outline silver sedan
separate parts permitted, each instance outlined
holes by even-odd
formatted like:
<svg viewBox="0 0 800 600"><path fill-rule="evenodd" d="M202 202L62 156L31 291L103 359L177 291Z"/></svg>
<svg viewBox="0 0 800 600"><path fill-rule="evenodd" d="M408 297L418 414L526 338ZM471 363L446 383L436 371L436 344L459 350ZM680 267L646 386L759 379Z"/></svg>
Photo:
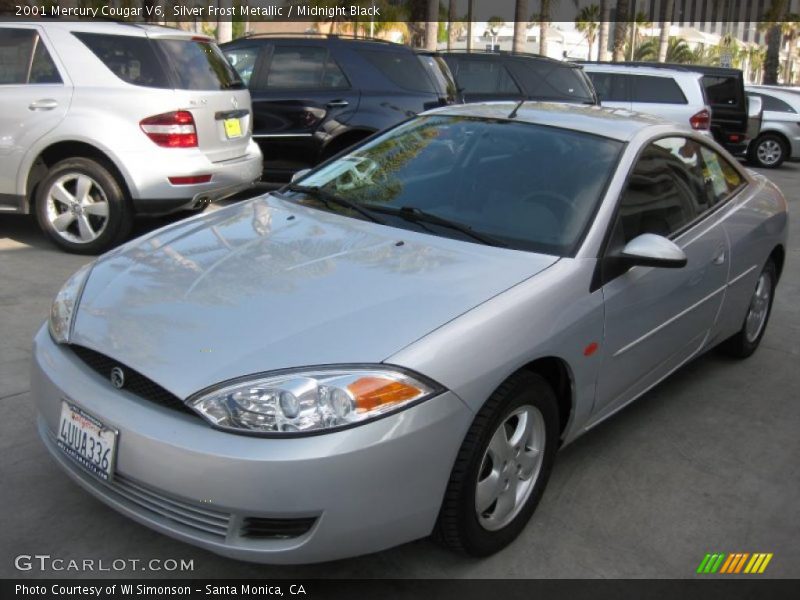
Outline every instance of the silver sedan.
<svg viewBox="0 0 800 600"><path fill-rule="evenodd" d="M742 359L755 351L764 333L786 253L787 205L779 191L763 177L747 171L711 140L653 118L597 107L497 103L451 107L426 113L379 135L302 175L281 190L161 229L117 249L76 273L56 296L50 320L36 335L32 379L42 440L67 474L96 497L147 527L218 553L246 560L277 563L321 561L372 552L432 534L451 548L479 557L498 551L519 535L539 503L559 449L627 405L691 359L716 346Z"/></svg>

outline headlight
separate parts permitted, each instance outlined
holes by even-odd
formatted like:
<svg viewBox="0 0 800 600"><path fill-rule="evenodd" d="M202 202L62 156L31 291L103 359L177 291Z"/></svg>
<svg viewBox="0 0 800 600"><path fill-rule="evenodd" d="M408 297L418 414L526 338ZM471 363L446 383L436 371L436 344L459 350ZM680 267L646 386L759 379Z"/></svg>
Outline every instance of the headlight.
<svg viewBox="0 0 800 600"><path fill-rule="evenodd" d="M218 428L241 432L286 434L335 429L364 422L400 409L433 396L441 391L435 384L424 382L400 370L376 366L372 367L345 367L292 372L226 384L189 401L189 406Z"/></svg>
<svg viewBox="0 0 800 600"><path fill-rule="evenodd" d="M71 276L59 291L54 300L51 307L49 322L49 330L54 340L58 343L64 343L68 342L73 316L78 304L85 282L94 263L85 265Z"/></svg>

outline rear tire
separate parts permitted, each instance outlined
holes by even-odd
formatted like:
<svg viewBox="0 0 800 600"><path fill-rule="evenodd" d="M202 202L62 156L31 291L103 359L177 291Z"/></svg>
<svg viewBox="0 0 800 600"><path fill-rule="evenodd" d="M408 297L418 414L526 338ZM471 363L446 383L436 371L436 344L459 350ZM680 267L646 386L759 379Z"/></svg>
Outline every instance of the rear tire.
<svg viewBox="0 0 800 600"><path fill-rule="evenodd" d="M769 133L761 135L752 142L748 149L748 160L756 166L763 168L779 168L788 156L788 148L786 143L780 136Z"/></svg>
<svg viewBox="0 0 800 600"><path fill-rule="evenodd" d="M40 226L56 245L69 252L83 254L95 254L106 250L126 239L131 230L133 213L130 203L122 186L107 166L95 160L81 157L76 157L63 160L54 165L38 186L35 201L37 218Z"/></svg>
<svg viewBox="0 0 800 600"><path fill-rule="evenodd" d="M522 372L511 377L496 390L476 416L461 446L447 487L434 534L435 539L449 548L477 557L490 555L504 548L518 536L529 520L542 496L552 468L558 446L559 422L556 396L549 384L538 374Z"/></svg>
<svg viewBox="0 0 800 600"><path fill-rule="evenodd" d="M774 261L770 258L759 276L741 329L735 334L720 345L720 350L730 356L742 359L751 356L758 347L764 334L771 312L777 280L777 272Z"/></svg>

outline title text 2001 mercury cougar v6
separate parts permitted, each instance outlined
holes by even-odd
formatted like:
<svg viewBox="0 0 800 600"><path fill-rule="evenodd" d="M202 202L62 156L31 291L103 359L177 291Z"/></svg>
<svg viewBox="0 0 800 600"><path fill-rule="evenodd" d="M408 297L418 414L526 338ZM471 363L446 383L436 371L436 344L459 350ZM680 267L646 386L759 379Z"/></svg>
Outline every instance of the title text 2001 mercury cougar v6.
<svg viewBox="0 0 800 600"><path fill-rule="evenodd" d="M282 190L163 228L117 249L77 272L57 294L49 322L35 337L32 390L39 409L39 434L69 476L103 501L150 528L221 554L246 560L280 563L320 561L371 552L432 534L453 548L479 557L500 550L519 534L542 497L558 449L629 403L692 358L717 345L742 358L754 352L763 336L784 259L787 230L787 203L772 183L745 170L714 142L653 118L596 107L500 103L451 107L422 114L301 176Z"/></svg>

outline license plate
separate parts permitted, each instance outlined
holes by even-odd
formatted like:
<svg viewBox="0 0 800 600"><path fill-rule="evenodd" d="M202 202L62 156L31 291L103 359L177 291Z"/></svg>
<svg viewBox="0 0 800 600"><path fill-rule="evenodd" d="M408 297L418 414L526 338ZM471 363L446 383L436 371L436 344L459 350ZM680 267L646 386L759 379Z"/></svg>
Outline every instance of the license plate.
<svg viewBox="0 0 800 600"><path fill-rule="evenodd" d="M116 446L117 432L104 424L78 407L62 400L61 412L57 442L62 451L90 472L104 481L112 480Z"/></svg>
<svg viewBox="0 0 800 600"><path fill-rule="evenodd" d="M241 120L238 118L230 118L224 120L223 123L226 135L229 139L233 138L237 138L242 136Z"/></svg>

